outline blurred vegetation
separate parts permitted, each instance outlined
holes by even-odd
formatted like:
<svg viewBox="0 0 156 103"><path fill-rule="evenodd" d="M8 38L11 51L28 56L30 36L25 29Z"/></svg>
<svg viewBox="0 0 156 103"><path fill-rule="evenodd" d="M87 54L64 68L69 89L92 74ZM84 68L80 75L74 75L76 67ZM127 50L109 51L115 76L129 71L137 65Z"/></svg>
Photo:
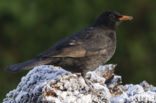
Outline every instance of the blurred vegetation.
<svg viewBox="0 0 156 103"><path fill-rule="evenodd" d="M103 11L110 10L115 10L120 12L123 14L134 16L134 20L130 22L125 22L120 25L117 31L117 35L118 43L116 52L112 59L108 62L118 64L116 71L117 74L122 75L124 83L139 83L144 80L147 80L149 83L156 84L156 33L156 5L155 7L156 1L152 0L88 0L72 0L68 1L54 0L0 0L0 58L0 99L2 100L5 96L6 93L15 88L20 81L21 77L26 74L27 71L18 73L9 73L5 71L5 67L9 65L17 63L30 59L34 57L48 48L54 43L59 40L81 29L86 27L92 23Z"/></svg>

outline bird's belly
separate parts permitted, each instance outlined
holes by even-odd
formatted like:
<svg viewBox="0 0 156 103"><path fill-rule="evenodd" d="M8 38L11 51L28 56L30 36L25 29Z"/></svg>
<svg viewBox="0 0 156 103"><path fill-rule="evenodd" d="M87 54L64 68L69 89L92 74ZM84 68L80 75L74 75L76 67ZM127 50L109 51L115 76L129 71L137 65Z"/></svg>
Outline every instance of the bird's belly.
<svg viewBox="0 0 156 103"><path fill-rule="evenodd" d="M92 56L94 57L89 57L87 62L88 68L88 69L93 70L100 66L101 65L105 64L108 60L109 61L114 54L115 50L115 47L110 47L112 48L108 48L106 52L103 54Z"/></svg>

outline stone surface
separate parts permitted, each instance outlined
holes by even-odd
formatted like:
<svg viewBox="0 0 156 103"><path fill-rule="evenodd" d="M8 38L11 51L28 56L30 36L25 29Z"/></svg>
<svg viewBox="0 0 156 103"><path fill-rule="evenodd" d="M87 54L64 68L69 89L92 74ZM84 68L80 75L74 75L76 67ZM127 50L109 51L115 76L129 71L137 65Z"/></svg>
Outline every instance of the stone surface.
<svg viewBox="0 0 156 103"><path fill-rule="evenodd" d="M153 86L144 81L139 84L133 85L135 84L130 84L122 85L122 81L120 76L114 74L114 69L116 65L111 64L109 65L101 66L94 71L91 71L87 73L86 77L87 81L88 79L89 85L87 85L81 75L82 74L73 74L62 69L58 67L50 66L45 65L43 66L36 67L32 70L25 76L22 78L16 89L13 90L8 93L3 101L3 103L108 103L132 103L139 102L148 103L146 102L152 103L156 102L156 87ZM94 91L90 91L90 87L92 90Z"/></svg>

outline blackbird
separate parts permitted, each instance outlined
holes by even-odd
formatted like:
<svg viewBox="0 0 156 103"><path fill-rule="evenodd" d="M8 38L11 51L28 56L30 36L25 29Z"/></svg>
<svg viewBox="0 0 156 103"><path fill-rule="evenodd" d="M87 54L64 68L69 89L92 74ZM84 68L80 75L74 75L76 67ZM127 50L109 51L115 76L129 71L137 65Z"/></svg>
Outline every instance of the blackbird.
<svg viewBox="0 0 156 103"><path fill-rule="evenodd" d="M115 11L107 11L103 13L102 13L93 24L88 27L81 30L57 42L50 48L36 57L28 61L17 64L12 65L7 67L7 71L12 72L17 72L22 70L26 70L40 65L50 65L59 66L70 72L75 73L81 73L84 78L86 73L87 72L93 70L99 66L107 62L113 55L115 51L116 47L116 29L118 25L121 21L127 20L131 20L133 18L130 16L126 16L119 13Z"/></svg>

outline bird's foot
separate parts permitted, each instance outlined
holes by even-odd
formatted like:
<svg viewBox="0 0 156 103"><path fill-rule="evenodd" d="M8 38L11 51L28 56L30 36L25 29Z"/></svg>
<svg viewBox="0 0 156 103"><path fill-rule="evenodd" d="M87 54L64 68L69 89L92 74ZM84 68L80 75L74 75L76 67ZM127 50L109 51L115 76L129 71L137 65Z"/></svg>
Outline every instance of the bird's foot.
<svg viewBox="0 0 156 103"><path fill-rule="evenodd" d="M88 93L91 93L93 95L98 95L91 82L90 82L85 78L84 77L85 82L89 88Z"/></svg>

